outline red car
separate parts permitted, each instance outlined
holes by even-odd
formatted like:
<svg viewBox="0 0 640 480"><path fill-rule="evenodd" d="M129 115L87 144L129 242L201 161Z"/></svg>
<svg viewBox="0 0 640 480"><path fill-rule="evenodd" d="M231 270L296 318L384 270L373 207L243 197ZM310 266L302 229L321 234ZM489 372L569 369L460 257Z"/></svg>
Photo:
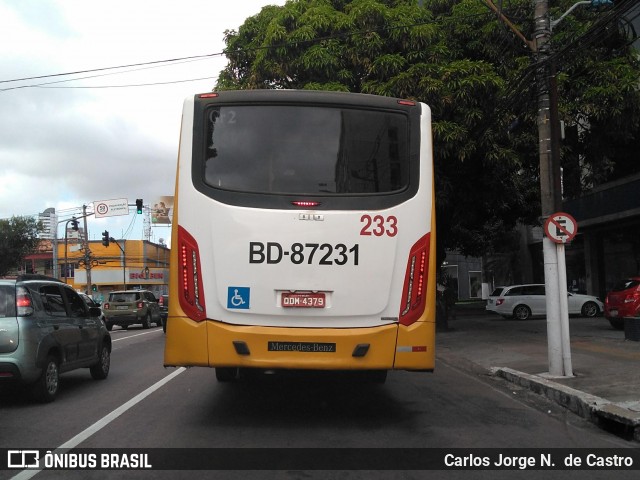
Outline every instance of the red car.
<svg viewBox="0 0 640 480"><path fill-rule="evenodd" d="M631 277L617 284L607 295L605 301L605 316L609 321L613 327L620 330L624 330L624 317L640 317L640 277Z"/></svg>

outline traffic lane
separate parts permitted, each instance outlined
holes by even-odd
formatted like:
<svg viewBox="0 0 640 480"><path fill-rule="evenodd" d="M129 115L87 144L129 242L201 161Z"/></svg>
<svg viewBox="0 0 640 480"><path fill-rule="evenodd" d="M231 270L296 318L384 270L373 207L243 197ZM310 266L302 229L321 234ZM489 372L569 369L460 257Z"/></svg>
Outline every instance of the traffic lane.
<svg viewBox="0 0 640 480"><path fill-rule="evenodd" d="M60 375L61 386L58 398L50 404L41 404L33 401L24 389L10 388L0 390L0 413L3 434L0 435L0 447L8 448L25 447L55 447L63 443L171 372L163 368L164 335L161 328L146 330L135 330L123 331L120 335L112 333L112 351L110 372L106 380L97 381L92 379L88 369L82 369Z"/></svg>
<svg viewBox="0 0 640 480"><path fill-rule="evenodd" d="M137 404L77 446L83 448L129 448L133 451L155 447L200 448L218 447L335 448L395 447L446 448L482 447L489 448L537 447L600 448L625 448L628 443L606 435L575 417L570 418L561 411L550 415L551 404L534 407L523 402L500 383L474 376L440 364L435 375L393 371L386 386L364 384L333 375L305 375L295 378L268 378L258 381L222 385L217 383L212 370L203 368L183 371L149 397L150 404ZM430 472L388 472L384 471L328 472L251 472L250 471L215 472L217 478L345 478L345 474L352 478L422 478ZM38 478L210 478L211 473L164 471L142 472L66 472L40 472ZM513 472L466 472L447 472L447 478L512 478ZM563 472L563 478L591 478L592 472ZM530 472L533 478L546 478L549 472ZM616 478L633 478L621 471Z"/></svg>
<svg viewBox="0 0 640 480"><path fill-rule="evenodd" d="M346 448L403 447L446 448L538 448L569 447L573 448L622 447L629 444L605 433L548 402L535 406L519 401L505 385L492 379L483 380L440 363L435 374L400 372L391 372L385 386L350 380L336 375L304 375L284 378L270 377L257 381L242 381L236 384L220 384L216 382L213 370L204 368L188 369L152 395L150 405L137 405L83 443L80 447L97 448L113 447L138 448L173 447L177 448L270 447Z"/></svg>
<svg viewBox="0 0 640 480"><path fill-rule="evenodd" d="M305 375L295 378L267 378L262 381L217 384L212 370L203 368L186 370L152 395L152 408L137 405L78 446L84 448L129 448L133 451L154 447L190 448L265 447L285 448L302 447L319 449L318 455L328 454L321 448L476 448L553 448L626 448L629 443L610 436L560 409L550 412L555 407L544 402L535 406L527 403L541 401L538 395L524 401L525 393L516 395L502 383L468 374L440 363L435 374L392 372L386 385L374 385L346 380L340 376ZM443 472L391 471L215 471L215 478L233 479L312 478L423 479L427 476L441 478ZM203 471L103 472L42 472L42 478L138 478L178 479L211 478L212 473ZM465 471L447 471L447 479L513 479L513 472ZM562 478L577 479L601 478L602 472L575 471L562 473ZM549 478L549 471L528 472L530 478ZM616 479L636 478L636 472L616 472Z"/></svg>

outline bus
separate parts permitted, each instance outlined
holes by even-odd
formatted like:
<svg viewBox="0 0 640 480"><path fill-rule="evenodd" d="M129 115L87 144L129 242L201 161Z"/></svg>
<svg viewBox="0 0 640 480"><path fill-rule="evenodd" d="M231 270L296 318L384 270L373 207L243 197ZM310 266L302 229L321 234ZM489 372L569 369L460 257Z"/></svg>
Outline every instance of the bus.
<svg viewBox="0 0 640 480"><path fill-rule="evenodd" d="M436 262L433 155L430 108L421 102L364 94L294 90L248 90L201 93L184 100L174 202L169 294L171 298L167 321L164 366L213 366L218 382L234 381L243 371L320 370L363 371L384 383L388 370L433 371L435 362Z"/></svg>

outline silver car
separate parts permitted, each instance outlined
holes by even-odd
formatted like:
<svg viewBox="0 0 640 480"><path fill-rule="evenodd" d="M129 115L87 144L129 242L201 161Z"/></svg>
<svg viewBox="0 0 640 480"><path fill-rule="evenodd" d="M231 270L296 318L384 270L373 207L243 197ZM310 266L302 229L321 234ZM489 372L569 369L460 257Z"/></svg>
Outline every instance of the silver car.
<svg viewBox="0 0 640 480"><path fill-rule="evenodd" d="M545 284L530 284L505 287L495 300L494 311L506 318L515 318L521 320L525 320L533 316L546 316L546 305ZM571 315L580 315L586 317L594 317L604 311L604 303L594 296L572 293L568 293L568 313Z"/></svg>
<svg viewBox="0 0 640 480"><path fill-rule="evenodd" d="M66 284L55 279L39 275L23 275L12 279L0 279L0 382L14 382L28 385L36 398L44 402L52 402L59 391L59 374L80 368L88 368L93 379L106 379L110 366L111 338L105 326L99 317L101 313L100 308L89 308L79 294Z"/></svg>

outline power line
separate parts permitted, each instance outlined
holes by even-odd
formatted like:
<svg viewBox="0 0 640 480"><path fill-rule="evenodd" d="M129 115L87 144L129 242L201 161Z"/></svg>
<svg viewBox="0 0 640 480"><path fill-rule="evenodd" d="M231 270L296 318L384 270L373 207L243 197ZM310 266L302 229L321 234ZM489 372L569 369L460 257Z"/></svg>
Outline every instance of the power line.
<svg viewBox="0 0 640 480"><path fill-rule="evenodd" d="M14 79L4 80L0 80L0 83L7 83L32 80L36 80L55 77L69 76L95 72L113 70L125 68L138 67L152 65L165 64L179 62L183 62L187 60L202 59L218 56L222 56L224 53L216 53L192 56L176 58L172 59L143 62L138 63L92 69L80 70L71 72L51 74Z"/></svg>
<svg viewBox="0 0 640 480"><path fill-rule="evenodd" d="M233 51L234 54L276 49L286 47L315 44L330 40L366 35L377 32L410 28L439 23L442 19L438 18L428 21L369 29L344 32L314 38L307 40L296 40L278 44L257 46ZM0 80L0 84L4 84L25 81L64 77L89 73L100 72L136 67L146 67L150 66L161 67L172 66L172 64L223 56L225 52L183 57L107 67L44 75L4 80ZM169 84L211 79L216 77L204 77L198 79L180 80L164 82L156 82L144 84L98 86L74 87L77 88L114 88L146 86ZM73 81L91 77L82 77L80 78L72 78L41 84L20 85L0 89L0 92L17 89L41 87L51 84ZM468 15L464 18L470 18L490 15L490 13ZM124 72L115 72L107 75L127 73L144 69L140 68Z"/></svg>

